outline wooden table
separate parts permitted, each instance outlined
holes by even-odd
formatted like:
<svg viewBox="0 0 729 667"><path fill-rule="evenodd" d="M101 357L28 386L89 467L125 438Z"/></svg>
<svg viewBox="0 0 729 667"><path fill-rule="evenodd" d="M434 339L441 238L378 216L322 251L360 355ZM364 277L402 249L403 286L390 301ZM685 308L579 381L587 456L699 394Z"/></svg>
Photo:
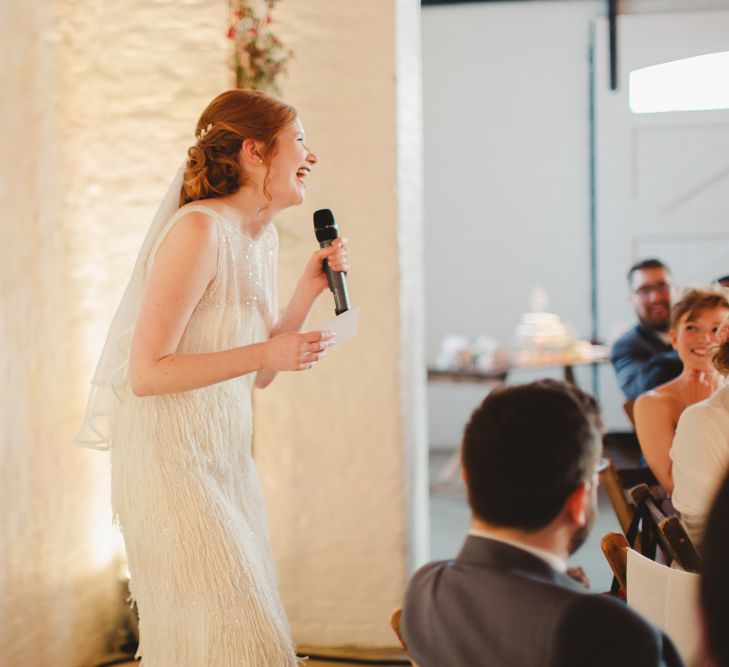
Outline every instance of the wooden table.
<svg viewBox="0 0 729 667"><path fill-rule="evenodd" d="M543 368L562 368L565 381L576 385L574 366L597 365L609 361L609 347L594 344L588 354L578 356L574 354L552 353L535 356L519 353L514 354L508 364L485 370L471 368L460 370L446 370L428 366L427 373L428 382L469 383L501 385L505 383L510 372L517 370L533 370ZM438 474L439 485L450 485L456 477L460 464L460 453L457 449Z"/></svg>
<svg viewBox="0 0 729 667"><path fill-rule="evenodd" d="M594 345L588 354L578 356L573 354L553 353L531 356L525 353L518 353L514 354L508 364L485 370L481 370L474 368L459 370L439 369L434 367L428 367L427 372L428 381L438 382L467 383L489 383L500 384L505 382L510 372L516 370L528 370L562 367L565 381L575 384L574 366L595 365L609 361L609 347L600 345Z"/></svg>

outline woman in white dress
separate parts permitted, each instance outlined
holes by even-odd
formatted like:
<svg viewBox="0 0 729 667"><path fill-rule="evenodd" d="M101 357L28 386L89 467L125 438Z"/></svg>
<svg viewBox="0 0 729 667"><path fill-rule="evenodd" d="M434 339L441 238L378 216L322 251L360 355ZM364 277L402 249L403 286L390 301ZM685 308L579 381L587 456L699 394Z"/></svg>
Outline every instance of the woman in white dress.
<svg viewBox="0 0 729 667"><path fill-rule="evenodd" d="M313 253L280 320L275 301L275 277L278 241L272 218L281 210L304 202L305 180L318 160L305 143L303 127L293 108L263 93L233 89L220 95L202 112L184 172L172 185L142 249L132 280L116 317L97 374L85 425L97 441L79 435L78 442L104 449L107 438L111 445L113 508L124 536L131 575L131 588L140 616L140 647L144 667L287 667L297 662L288 624L280 601L260 487L251 453L251 389L268 385L277 372L310 369L334 341L328 332L298 333L315 299L327 287L324 260L336 271L349 270L345 241Z"/></svg>
<svg viewBox="0 0 729 667"><path fill-rule="evenodd" d="M711 363L710 352L715 345L719 328L729 317L729 292L723 288L688 288L671 310L671 323L670 332L671 342L683 364L683 371L678 377L639 396L634 405L634 417L637 436L647 463L656 478L668 495L672 494L674 485L671 460L669 454L679 418L687 407L708 397L724 384L723 378Z"/></svg>
<svg viewBox="0 0 729 667"><path fill-rule="evenodd" d="M729 385L725 385L710 397L687 408L680 417L670 453L673 464L673 505L680 512L682 521L696 546L701 546L708 513L718 488L729 470ZM718 345L712 352L713 364L723 377L729 376L729 323L724 323L718 333Z"/></svg>

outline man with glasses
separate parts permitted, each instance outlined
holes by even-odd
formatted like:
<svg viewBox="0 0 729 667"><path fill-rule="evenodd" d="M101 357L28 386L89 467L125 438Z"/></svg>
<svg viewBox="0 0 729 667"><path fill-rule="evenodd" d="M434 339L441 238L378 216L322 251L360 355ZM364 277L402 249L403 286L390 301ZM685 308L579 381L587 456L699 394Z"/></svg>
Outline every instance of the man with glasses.
<svg viewBox="0 0 729 667"><path fill-rule="evenodd" d="M628 281L630 288L630 297L639 321L637 325L621 336L614 344L611 351L611 360L621 389L627 400L634 400L641 394L678 376L682 370L682 363L670 344L668 335L673 292L670 272L665 264L657 259L645 259L633 265L628 272Z"/></svg>
<svg viewBox="0 0 729 667"><path fill-rule="evenodd" d="M492 391L472 415L466 427L462 445L463 474L471 510L471 527L456 559L429 563L415 573L408 587L399 627L408 653L419 667L473 667L483 665L506 667L675 667L683 664L669 639L621 602L606 595L595 595L566 575L566 559L586 540L596 515L598 474L602 447L600 422L595 399L570 384L546 379L529 384L505 387Z"/></svg>

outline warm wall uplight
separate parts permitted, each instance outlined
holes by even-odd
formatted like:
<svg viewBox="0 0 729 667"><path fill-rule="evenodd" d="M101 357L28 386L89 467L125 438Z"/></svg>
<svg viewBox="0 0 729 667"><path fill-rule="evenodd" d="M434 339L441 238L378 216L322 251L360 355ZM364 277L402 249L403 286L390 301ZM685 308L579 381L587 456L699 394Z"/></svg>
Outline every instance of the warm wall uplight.
<svg viewBox="0 0 729 667"><path fill-rule="evenodd" d="M632 113L645 113L725 109L729 108L729 51L725 51L697 56L665 63L632 71L629 77L629 104Z"/></svg>
<svg viewBox="0 0 729 667"><path fill-rule="evenodd" d="M106 569L112 563L126 564L126 560L123 539L118 527L112 522L112 514L108 496L109 492L108 485L102 483L99 487L100 492L90 499L88 517L90 533L93 537L90 543L89 558L89 565L96 570ZM101 456L88 450L87 455Z"/></svg>

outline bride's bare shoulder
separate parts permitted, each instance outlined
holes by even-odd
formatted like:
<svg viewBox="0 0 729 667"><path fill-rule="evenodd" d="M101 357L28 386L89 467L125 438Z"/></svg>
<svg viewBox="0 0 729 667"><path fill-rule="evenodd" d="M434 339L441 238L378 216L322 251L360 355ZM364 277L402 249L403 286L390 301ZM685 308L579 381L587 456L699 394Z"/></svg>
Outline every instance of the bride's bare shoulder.
<svg viewBox="0 0 729 667"><path fill-rule="evenodd" d="M211 207L205 206L201 211L202 205L198 202L194 202L181 207L176 214L176 221L172 228L171 232L176 231L177 235L187 238L194 241L217 241L217 234L215 220L212 214L217 213Z"/></svg>
<svg viewBox="0 0 729 667"><path fill-rule="evenodd" d="M188 203L179 208L176 214L177 220L199 220L206 221L206 224L212 224L214 215L219 213L214 207L207 204L207 200L202 200Z"/></svg>
<svg viewBox="0 0 729 667"><path fill-rule="evenodd" d="M155 264L164 263L176 264L182 262L187 269L201 261L212 264L212 258L217 257L219 239L217 227L214 220L209 213L186 206L178 210L175 220L163 237L159 242L159 246L154 253Z"/></svg>

